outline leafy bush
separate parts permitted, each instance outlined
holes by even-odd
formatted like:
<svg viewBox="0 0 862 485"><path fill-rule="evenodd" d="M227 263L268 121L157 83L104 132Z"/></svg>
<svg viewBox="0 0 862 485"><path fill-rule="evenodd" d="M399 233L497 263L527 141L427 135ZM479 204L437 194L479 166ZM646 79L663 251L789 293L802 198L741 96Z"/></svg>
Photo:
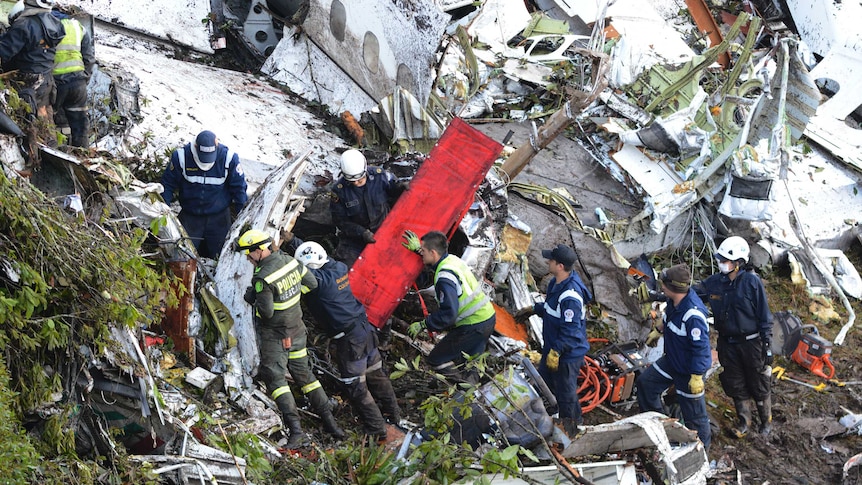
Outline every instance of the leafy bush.
<svg viewBox="0 0 862 485"><path fill-rule="evenodd" d="M28 437L20 428L20 420L12 410L12 404L15 398L15 393L8 388L9 379L5 364L0 357L0 475L6 484L28 484L33 482L33 471L39 463L39 457Z"/></svg>

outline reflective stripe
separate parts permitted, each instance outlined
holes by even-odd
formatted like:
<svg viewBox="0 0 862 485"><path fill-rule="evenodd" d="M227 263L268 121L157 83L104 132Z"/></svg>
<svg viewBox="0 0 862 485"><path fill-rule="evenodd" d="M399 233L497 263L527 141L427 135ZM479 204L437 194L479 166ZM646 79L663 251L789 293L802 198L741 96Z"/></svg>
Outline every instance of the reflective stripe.
<svg viewBox="0 0 862 485"><path fill-rule="evenodd" d="M307 384L301 388L303 394L307 394L317 389L322 388L322 386L319 380L315 380L315 381L308 384Z"/></svg>
<svg viewBox="0 0 862 485"><path fill-rule="evenodd" d="M494 315L494 309L490 304L490 299L482 290L481 286L465 263L456 257L449 255L439 263L435 272L435 284L442 279L454 282L458 293L458 312L455 326L475 324L486 320Z"/></svg>
<svg viewBox="0 0 862 485"><path fill-rule="evenodd" d="M57 76L74 72L80 72L85 70L81 50L81 46L84 35L84 27L76 20L67 18L61 20L65 33L64 37L56 47L56 53L54 59L54 64L52 74Z"/></svg>
<svg viewBox="0 0 862 485"><path fill-rule="evenodd" d="M699 318L705 322L707 317L697 308L691 308L682 317L681 325L678 326L672 322L666 322L666 328L670 329L674 334L683 337L687 336L687 321L691 318ZM708 326L707 331L708 333Z"/></svg>
<svg viewBox="0 0 862 485"><path fill-rule="evenodd" d="M371 366L366 368L366 373L374 371L382 368L383 360L379 361L375 364Z"/></svg>
<svg viewBox="0 0 862 485"><path fill-rule="evenodd" d="M274 400L281 396L282 395L291 392L291 390L289 386L282 386L272 391L271 395Z"/></svg>
<svg viewBox="0 0 862 485"><path fill-rule="evenodd" d="M692 399L701 397L705 395L705 391L703 391L697 394L693 394L685 392L683 392L678 389L677 388L676 393L686 398Z"/></svg>
<svg viewBox="0 0 862 485"><path fill-rule="evenodd" d="M274 310L279 310L281 311L286 310L294 306L299 303L302 294L298 294L284 302L274 302L273 305Z"/></svg>
<svg viewBox="0 0 862 485"><path fill-rule="evenodd" d="M271 284L283 277L289 272L294 269L299 265L298 261L294 259L279 269L268 275L263 279L269 284Z"/></svg>
<svg viewBox="0 0 862 485"><path fill-rule="evenodd" d="M307 357L307 348L302 348L302 349L294 351L290 351L288 356L289 360L298 359L304 358Z"/></svg>
<svg viewBox="0 0 862 485"><path fill-rule="evenodd" d="M447 362L435 367L432 368L435 370L441 370L455 365L456 364L452 361L449 361Z"/></svg>
<svg viewBox="0 0 862 485"><path fill-rule="evenodd" d="M672 376L670 375L661 368L656 362L651 365L656 369L656 371L666 378L670 380L673 380Z"/></svg>
<svg viewBox="0 0 862 485"><path fill-rule="evenodd" d="M341 332L330 338L333 340L337 340L345 336L345 332Z"/></svg>
<svg viewBox="0 0 862 485"><path fill-rule="evenodd" d="M346 378L340 378L339 380L346 385L348 385L352 384L356 382L365 382L366 378L364 374L363 375Z"/></svg>
<svg viewBox="0 0 862 485"><path fill-rule="evenodd" d="M232 150L228 149L227 156L225 163L225 172L223 177L213 177L191 176L186 172L185 155L184 157L185 148L177 150L178 160L184 178L187 182L208 185L223 185L227 180L230 170L230 164L234 154ZM195 150L194 146L192 146L191 150Z"/></svg>
<svg viewBox="0 0 862 485"><path fill-rule="evenodd" d="M580 319L583 320L586 316L586 309L584 305L582 296L575 289L568 289L561 294L557 302L557 308L551 308L546 301L544 305L546 313L556 318L560 318L562 313L560 306L562 301L569 298L577 300L581 305L581 312Z"/></svg>

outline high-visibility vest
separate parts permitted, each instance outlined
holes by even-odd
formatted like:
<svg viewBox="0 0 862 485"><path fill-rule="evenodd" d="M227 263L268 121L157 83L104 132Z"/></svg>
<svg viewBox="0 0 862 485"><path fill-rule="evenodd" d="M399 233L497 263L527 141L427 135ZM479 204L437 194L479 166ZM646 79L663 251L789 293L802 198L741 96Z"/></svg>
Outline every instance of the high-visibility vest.
<svg viewBox="0 0 862 485"><path fill-rule="evenodd" d="M434 278L435 284L440 279L447 279L454 282L458 290L458 313L455 326L472 325L486 320L494 315L495 311L487 295L483 292L480 284L464 262L455 256L449 255L438 264Z"/></svg>
<svg viewBox="0 0 862 485"><path fill-rule="evenodd" d="M54 63L53 75L57 76L74 72L84 71L85 68L81 52L81 46L85 32L83 25L75 19L66 18L61 20L65 30L65 35L61 42L56 46L56 51Z"/></svg>

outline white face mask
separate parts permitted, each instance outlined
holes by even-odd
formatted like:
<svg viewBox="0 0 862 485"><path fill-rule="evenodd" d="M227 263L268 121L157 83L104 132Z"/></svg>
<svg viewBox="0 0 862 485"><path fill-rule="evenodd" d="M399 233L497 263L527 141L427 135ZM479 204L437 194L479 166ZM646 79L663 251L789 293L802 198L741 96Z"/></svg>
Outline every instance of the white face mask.
<svg viewBox="0 0 862 485"><path fill-rule="evenodd" d="M719 262L718 265L719 269L722 274L728 274L734 271L735 267L736 266L732 263L734 262L727 261L725 262Z"/></svg>

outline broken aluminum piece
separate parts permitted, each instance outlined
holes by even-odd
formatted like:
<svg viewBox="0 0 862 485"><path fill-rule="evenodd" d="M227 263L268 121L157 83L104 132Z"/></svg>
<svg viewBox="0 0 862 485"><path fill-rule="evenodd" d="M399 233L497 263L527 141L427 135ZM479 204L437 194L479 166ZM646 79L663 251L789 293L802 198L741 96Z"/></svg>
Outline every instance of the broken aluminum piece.
<svg viewBox="0 0 862 485"><path fill-rule="evenodd" d="M381 100L377 107L368 112L385 136L389 138L391 144L396 144L401 140L406 140L411 142L415 140L435 140L439 138L445 128L442 121L437 118L432 112L425 109L416 97L402 87L397 86L395 92Z"/></svg>

